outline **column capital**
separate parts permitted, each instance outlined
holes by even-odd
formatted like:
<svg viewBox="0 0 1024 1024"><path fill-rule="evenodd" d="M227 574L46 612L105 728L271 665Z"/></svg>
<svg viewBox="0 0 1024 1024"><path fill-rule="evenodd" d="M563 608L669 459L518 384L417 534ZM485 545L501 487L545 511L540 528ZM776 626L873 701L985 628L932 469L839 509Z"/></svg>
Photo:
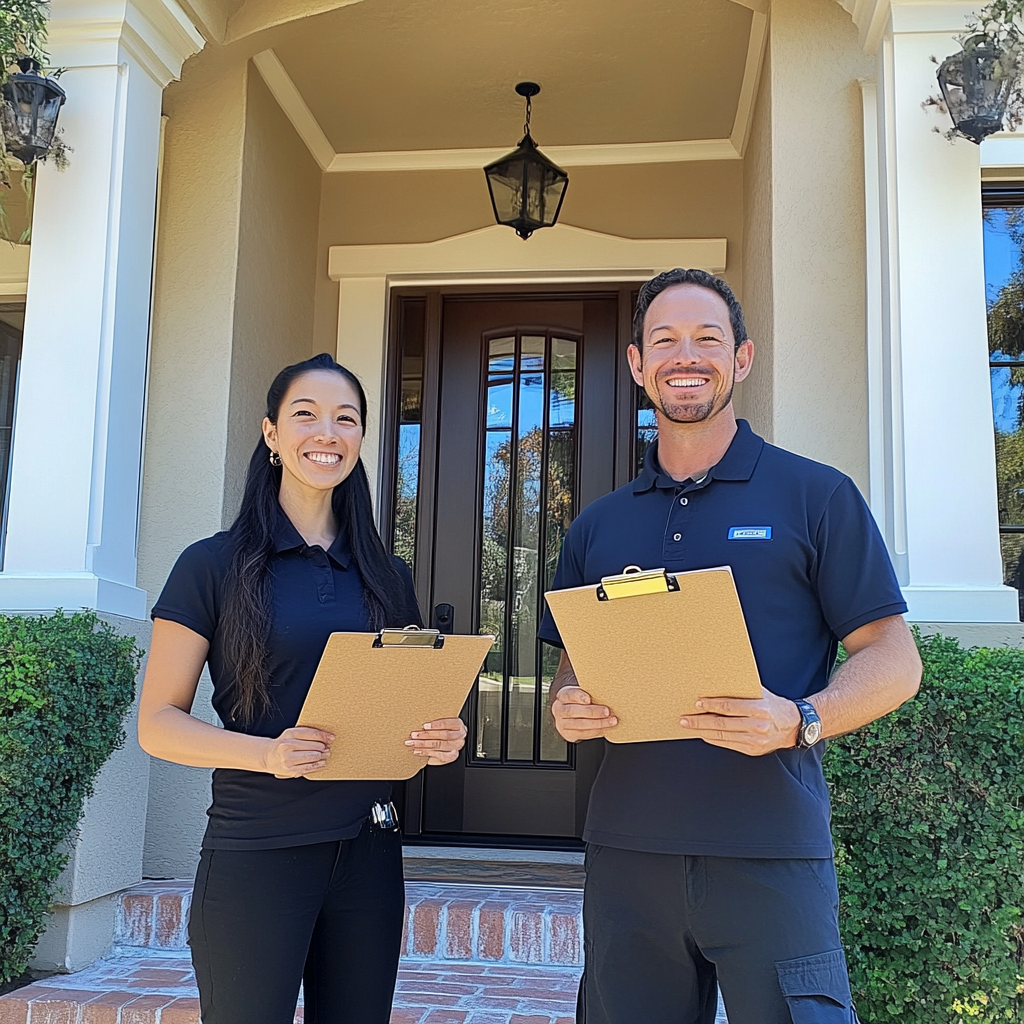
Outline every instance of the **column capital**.
<svg viewBox="0 0 1024 1024"><path fill-rule="evenodd" d="M52 0L48 33L49 44L56 65L80 68L123 63L122 50L137 62L162 88L179 78L184 61L204 47L204 39L182 8L173 0Z"/></svg>

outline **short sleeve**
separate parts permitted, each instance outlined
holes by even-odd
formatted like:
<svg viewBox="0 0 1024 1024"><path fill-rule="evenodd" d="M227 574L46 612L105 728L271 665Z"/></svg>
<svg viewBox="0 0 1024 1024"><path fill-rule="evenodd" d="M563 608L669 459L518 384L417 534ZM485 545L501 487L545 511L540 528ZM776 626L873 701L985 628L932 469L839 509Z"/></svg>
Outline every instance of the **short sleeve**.
<svg viewBox="0 0 1024 1024"><path fill-rule="evenodd" d="M412 625L423 626L423 619L418 603L411 571L407 563L400 557L396 555L393 558L395 568L402 580L403 594L403 607L401 627Z"/></svg>
<svg viewBox="0 0 1024 1024"><path fill-rule="evenodd" d="M583 568L585 562L583 545L582 530L570 527L564 539L551 589L555 590L568 589L583 586L588 582L584 577ZM564 646L550 610L545 601L545 609L537 636L541 639L560 648Z"/></svg>
<svg viewBox="0 0 1024 1024"><path fill-rule="evenodd" d="M151 612L151 618L170 620L191 629L212 643L218 620L218 594L219 560L208 541L200 541L191 545L182 552L171 571L160 595Z"/></svg>
<svg viewBox="0 0 1024 1024"><path fill-rule="evenodd" d="M860 627L882 618L905 613L907 608L883 540L869 508L852 480L845 477L830 498L819 526L817 537L816 582L820 602L825 619L835 636L841 640Z"/></svg>

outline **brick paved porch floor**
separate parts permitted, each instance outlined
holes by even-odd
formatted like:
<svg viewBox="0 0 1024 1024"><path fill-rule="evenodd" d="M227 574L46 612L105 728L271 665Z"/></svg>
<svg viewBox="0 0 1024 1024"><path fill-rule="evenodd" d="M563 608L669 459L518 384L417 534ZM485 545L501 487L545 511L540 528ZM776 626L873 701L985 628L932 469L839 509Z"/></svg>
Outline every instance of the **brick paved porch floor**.
<svg viewBox="0 0 1024 1024"><path fill-rule="evenodd" d="M581 891L409 882L407 886L407 919L392 1024L573 1024L576 992L582 961ZM185 939L191 885L183 882L148 882L122 895L113 955L74 975L54 976L0 998L0 1024L198 1024L198 999ZM295 1021L302 1021L301 1005ZM726 1024L720 1008L718 1021Z"/></svg>

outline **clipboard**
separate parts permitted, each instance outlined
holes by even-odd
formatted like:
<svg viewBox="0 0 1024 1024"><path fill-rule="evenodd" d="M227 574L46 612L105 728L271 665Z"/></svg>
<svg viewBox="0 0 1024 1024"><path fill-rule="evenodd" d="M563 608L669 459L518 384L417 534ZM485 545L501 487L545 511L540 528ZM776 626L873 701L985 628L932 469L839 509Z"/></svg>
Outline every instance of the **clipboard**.
<svg viewBox="0 0 1024 1024"><path fill-rule="evenodd" d="M545 595L580 686L590 693L595 703L609 706L619 723L605 734L610 742L621 743L696 738L698 733L680 728L679 717L694 710L694 701L701 697L762 698L762 687L730 566L671 574L664 569L644 570L632 565L619 575L604 577L599 585L549 592Z"/></svg>
<svg viewBox="0 0 1024 1024"><path fill-rule="evenodd" d="M413 777L426 763L403 744L411 732L422 730L425 722L458 716L496 638L491 635L446 635L412 626L404 629L386 629L376 633L334 633L330 636L296 724L324 729L336 735L325 767L304 777L319 780L401 780Z"/></svg>

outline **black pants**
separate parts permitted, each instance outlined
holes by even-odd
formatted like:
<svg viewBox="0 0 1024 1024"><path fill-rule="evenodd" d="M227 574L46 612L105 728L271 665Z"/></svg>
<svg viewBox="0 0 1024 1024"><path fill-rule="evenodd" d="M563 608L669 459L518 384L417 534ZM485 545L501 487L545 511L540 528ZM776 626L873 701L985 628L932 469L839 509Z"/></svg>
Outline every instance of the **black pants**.
<svg viewBox="0 0 1024 1024"><path fill-rule="evenodd" d="M584 900L585 970L580 989L576 1024L714 1024L719 984L730 1024L857 1024L838 928L838 894L832 860L769 860L653 854L589 845Z"/></svg>
<svg viewBox="0 0 1024 1024"><path fill-rule="evenodd" d="M304 1018L307 1024L388 1024L399 959L404 910L404 890L400 835L366 825L355 839L278 849L247 852L203 850L197 874L189 924L189 941L198 984L203 1024L292 1024L301 980L304 986Z"/></svg>

